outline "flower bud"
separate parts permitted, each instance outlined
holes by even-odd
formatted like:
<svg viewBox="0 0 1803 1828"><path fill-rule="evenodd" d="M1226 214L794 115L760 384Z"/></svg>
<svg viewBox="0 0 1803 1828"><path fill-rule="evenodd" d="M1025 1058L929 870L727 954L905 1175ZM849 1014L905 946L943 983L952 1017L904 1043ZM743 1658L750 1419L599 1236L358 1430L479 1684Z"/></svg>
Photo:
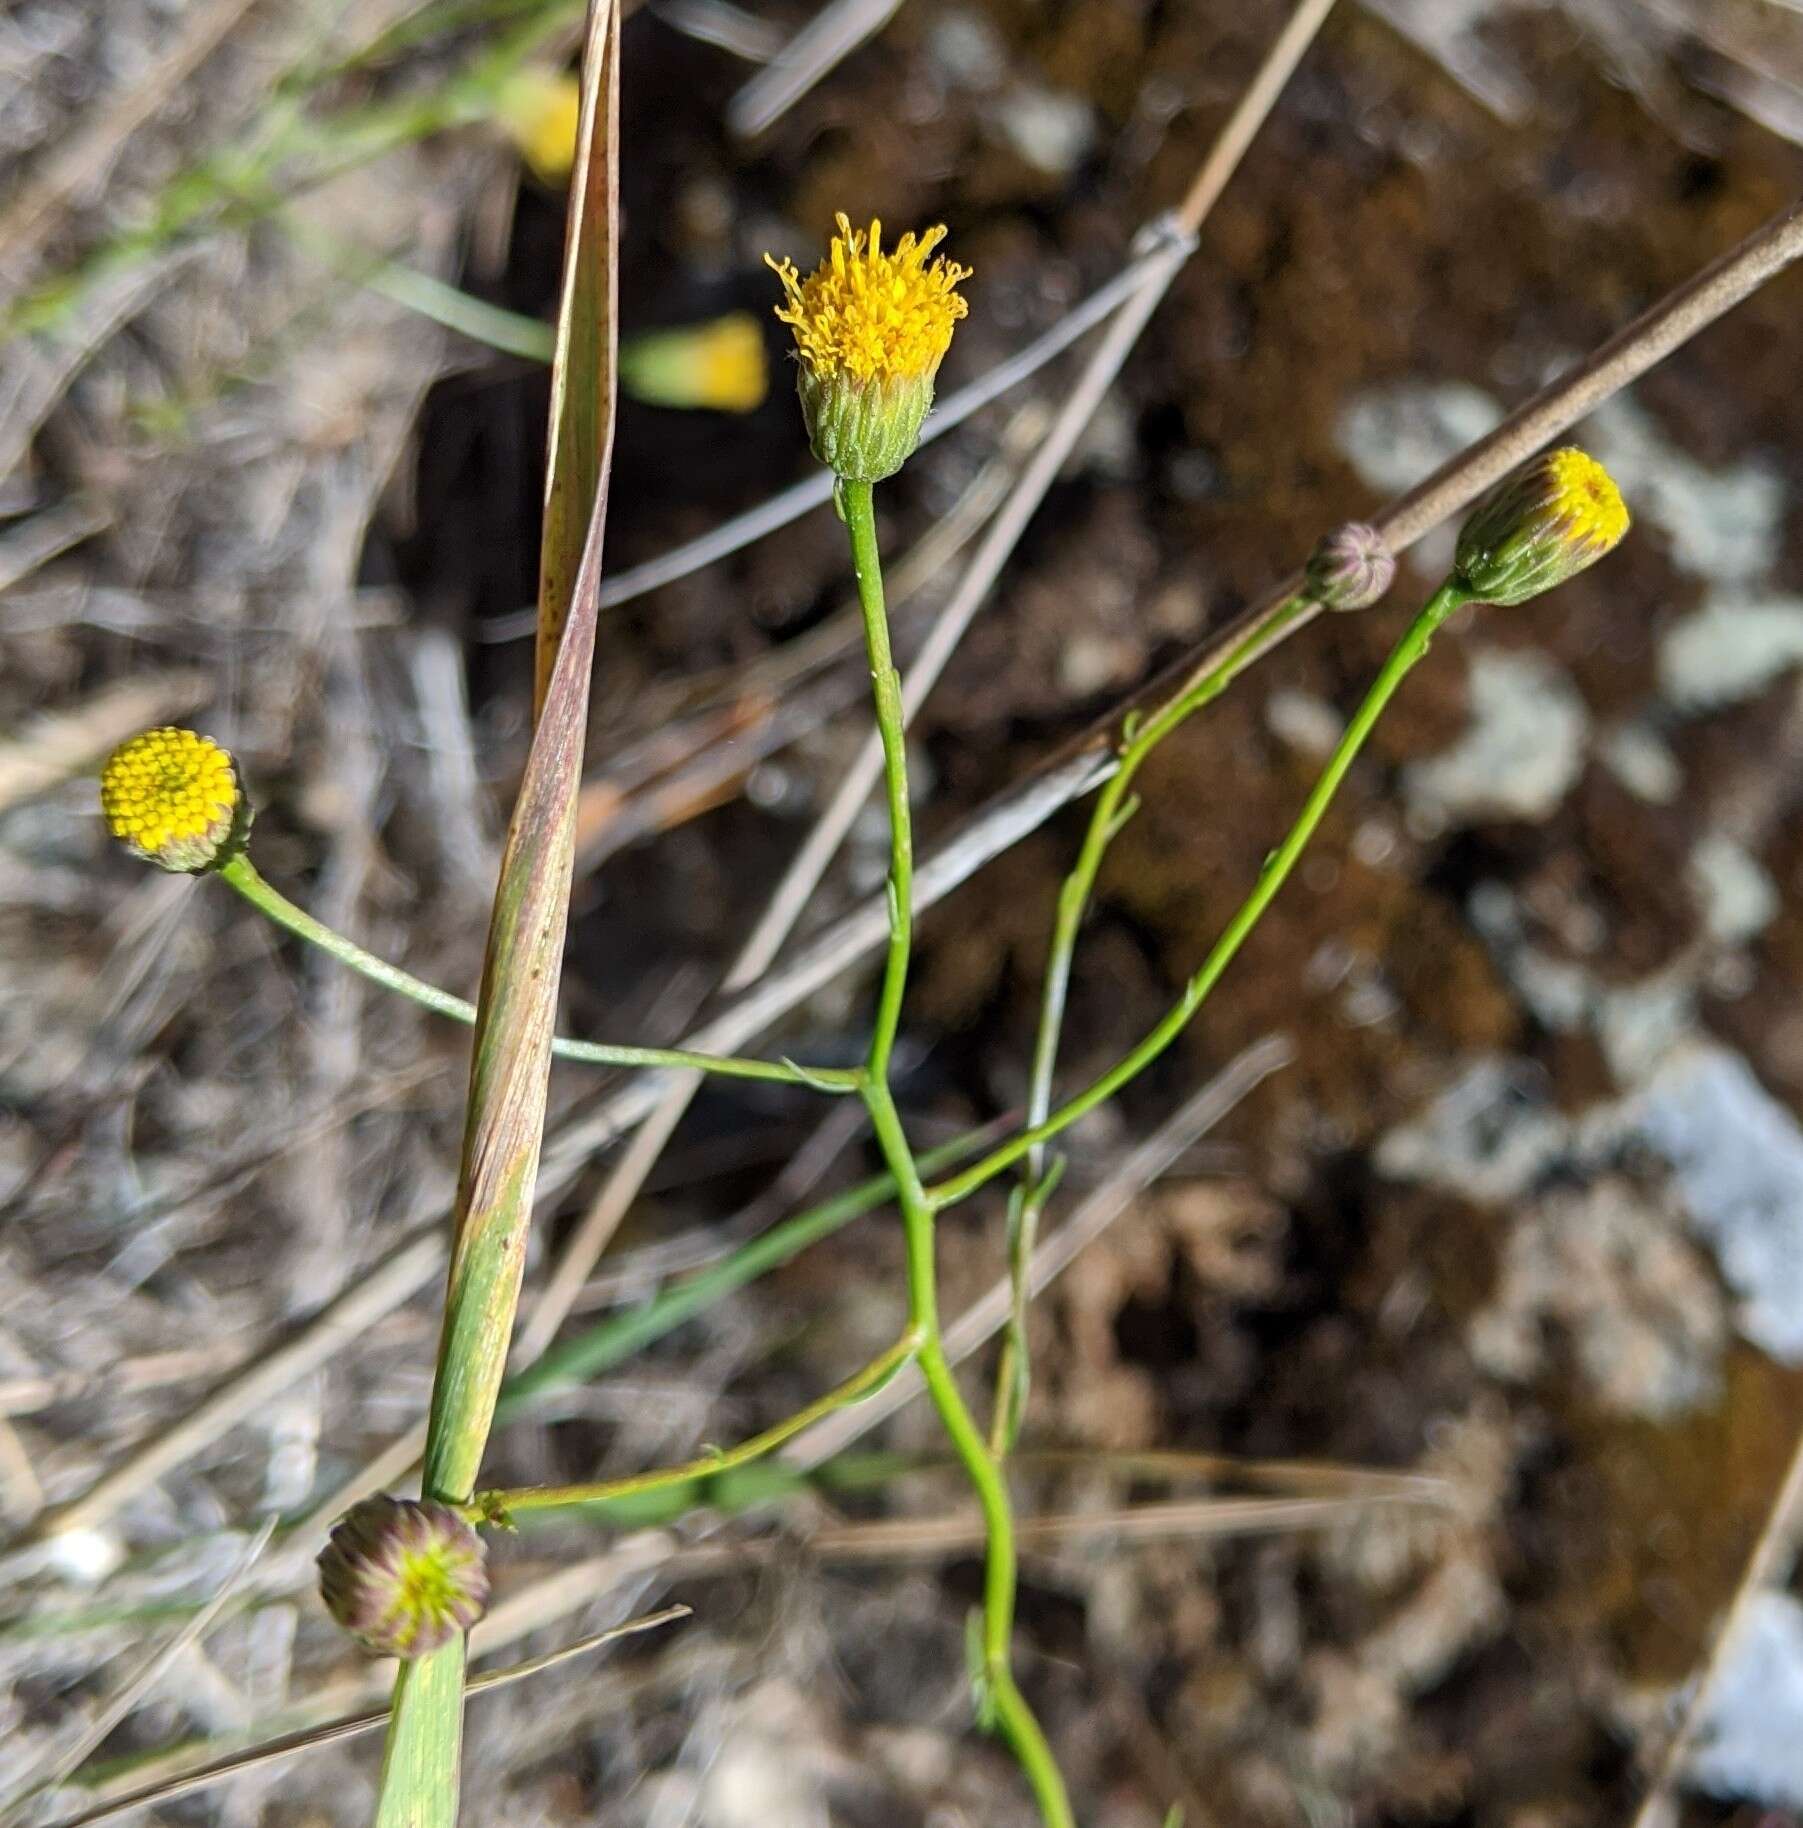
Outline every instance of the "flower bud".
<svg viewBox="0 0 1803 1828"><path fill-rule="evenodd" d="M953 290L970 270L931 253L946 234L943 225L904 235L891 253L882 251L880 221L872 220L868 233L854 230L841 212L828 257L804 280L791 262L764 257L782 282L787 299L775 315L793 328L798 366L798 393L815 456L844 481L875 482L895 473L915 450L924 418L932 403L935 376L967 302Z"/></svg>
<svg viewBox="0 0 1803 1828"><path fill-rule="evenodd" d="M333 1619L375 1653L408 1659L426 1656L471 1628L485 1613L489 1594L485 1545L473 1526L454 1509L442 1503L380 1496L357 1503L335 1527L317 1561L322 1598Z"/></svg>
<svg viewBox="0 0 1803 1828"><path fill-rule="evenodd" d="M116 748L101 771L101 805L110 833L140 858L176 873L201 873L219 867L242 849L250 827L251 810L230 753L194 731L165 727L144 732Z"/></svg>
<svg viewBox="0 0 1803 1828"><path fill-rule="evenodd" d="M1368 607L1384 597L1394 580L1396 562L1377 530L1366 523L1347 522L1321 538L1306 567L1306 592L1330 611L1355 611Z"/></svg>
<svg viewBox="0 0 1803 1828"><path fill-rule="evenodd" d="M1456 576L1476 600L1505 605L1521 603L1562 583L1609 552L1624 537L1631 520L1616 484L1602 465L1580 449L1565 448L1540 456L1518 470L1476 507L1461 529L1454 564Z"/></svg>

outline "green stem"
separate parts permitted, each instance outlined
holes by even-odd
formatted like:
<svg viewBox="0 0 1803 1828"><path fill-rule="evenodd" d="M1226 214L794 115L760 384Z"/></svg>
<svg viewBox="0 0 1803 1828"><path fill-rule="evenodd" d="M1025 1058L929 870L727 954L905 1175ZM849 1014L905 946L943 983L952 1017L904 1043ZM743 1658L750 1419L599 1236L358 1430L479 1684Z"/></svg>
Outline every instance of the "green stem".
<svg viewBox="0 0 1803 1828"><path fill-rule="evenodd" d="M1004 1734L1033 1791L1046 1828L1075 1828L1068 1797L1051 1748L1012 1675L1011 1650L1017 1571L1012 1507L1002 1467L990 1452L957 1386L942 1346L937 1305L933 1204L928 1198L889 1085L889 1067L900 1016L910 955L912 846L903 707L891 654L883 598L871 484L840 481L838 499L848 529L864 620L878 727L883 751L891 834L890 939L863 1091L881 1153L893 1177L903 1220L909 1294L909 1329L930 1398L979 1502L987 1533L982 1640L983 1711Z"/></svg>
<svg viewBox="0 0 1803 1828"><path fill-rule="evenodd" d="M860 1183L810 1211L793 1216L729 1257L664 1292L640 1309L608 1320L504 1383L496 1419L504 1420L551 1388L587 1380L634 1355L728 1293L780 1265L895 1194L895 1177L886 1173ZM769 1451L830 1411L873 1391L898 1368L918 1337L912 1320L908 1332L895 1348L811 1407L727 1453L711 1453L679 1467L603 1485L481 1494L467 1508L474 1516L492 1499L508 1512L549 1508L553 1504L599 1504L732 1469ZM975 1137L962 1137L921 1158L937 1165L968 1155L981 1143ZM544 1496L554 1489L566 1496Z"/></svg>
<svg viewBox="0 0 1803 1828"><path fill-rule="evenodd" d="M1141 766L1157 746L1194 713L1218 697L1291 624L1311 608L1311 599L1297 594L1274 607L1183 695L1147 722L1122 733L1117 769L1097 796L1077 860L1060 888L1050 940L1029 1079L1026 1119L1030 1129L1047 1121L1077 940L1106 851L1133 812L1130 790ZM990 1448L1000 1456L1009 1452L1017 1428L1026 1362L1024 1271L1033 1251L1038 1223L1050 1190L1043 1138L1028 1149L1009 1258L1015 1287L1014 1311L1001 1343L996 1374Z"/></svg>
<svg viewBox="0 0 1803 1828"><path fill-rule="evenodd" d="M1068 1797L1051 1748L1012 1674L1011 1649L1017 1578L1017 1560L1011 1503L1001 1463L992 1455L960 1392L943 1349L937 1310L933 1215L888 1085L872 1082L864 1091L878 1143L895 1177L904 1224L910 1300L910 1332L919 1337L918 1360L927 1391L978 1502L985 1523L986 1547L982 1636L984 1705L1004 1734L1032 1788L1046 1828L1075 1828Z"/></svg>
<svg viewBox="0 0 1803 1828"><path fill-rule="evenodd" d="M1184 991L1177 1005L1118 1063L1042 1121L1027 1128L966 1169L927 1190L934 1210L957 1203L1102 1103L1160 1056L1184 1029L1281 888L1375 724L1408 672L1427 652L1433 635L1449 614L1471 599L1463 588L1450 581L1431 598L1393 650L1346 729L1285 840L1267 859L1258 881Z"/></svg>
<svg viewBox="0 0 1803 1828"><path fill-rule="evenodd" d="M467 1504L457 1507L474 1521L505 1526L516 1516L536 1511L603 1504L740 1467L769 1453L818 1420L873 1393L897 1373L914 1354L920 1342L912 1326L899 1340L846 1381L794 1414L731 1449L708 1451L687 1462L607 1482L477 1492Z"/></svg>
<svg viewBox="0 0 1803 1828"><path fill-rule="evenodd" d="M910 958L913 850L906 764L904 715L898 678L891 651L870 482L840 481L838 500L849 535L867 647L878 730L883 749L885 784L891 835L891 868L889 882L889 941L866 1070L871 1083L886 1082L899 1021Z"/></svg>
<svg viewBox="0 0 1803 1828"><path fill-rule="evenodd" d="M473 1004L424 981L373 954L311 916L270 885L256 869L247 852L241 852L214 873L275 923L376 983L467 1026L473 1024L477 1013ZM697 1070L734 1078L799 1085L839 1094L857 1090L862 1076L855 1070L810 1067L677 1050L598 1043L559 1037L553 1040L552 1051L557 1057L611 1067Z"/></svg>

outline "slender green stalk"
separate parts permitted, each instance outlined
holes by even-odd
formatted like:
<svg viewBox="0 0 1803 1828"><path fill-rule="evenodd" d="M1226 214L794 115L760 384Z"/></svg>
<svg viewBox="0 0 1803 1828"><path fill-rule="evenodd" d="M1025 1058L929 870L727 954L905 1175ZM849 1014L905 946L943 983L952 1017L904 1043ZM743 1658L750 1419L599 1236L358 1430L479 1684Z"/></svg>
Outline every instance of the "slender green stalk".
<svg viewBox="0 0 1803 1828"><path fill-rule="evenodd" d="M913 850L906 763L904 715L899 681L891 651L873 506L873 485L868 482L839 482L839 504L848 529L867 646L876 714L884 755L885 786L891 834L891 868L888 887L890 932L879 1000L867 1061L867 1073L872 1084L886 1081L902 1005L910 959Z"/></svg>
<svg viewBox="0 0 1803 1828"><path fill-rule="evenodd" d="M1184 693L1147 721L1123 732L1117 769L1098 794L1077 860L1060 888L1050 939L1029 1081L1027 1125L1042 1125L1050 1114L1053 1083L1078 935L1106 852L1133 812L1132 785L1143 762L1184 721L1223 693L1252 660L1312 607L1310 598L1292 596L1236 643ZM1011 1225L1010 1262L1015 1289L1014 1311L1002 1340L997 1367L990 1443L993 1452L1005 1456L1017 1434L1027 1379L1024 1269L1032 1254L1039 1220L1052 1188L1043 1140L1030 1147Z"/></svg>
<svg viewBox="0 0 1803 1828"><path fill-rule="evenodd" d="M246 852L240 852L215 873L272 921L375 982L453 1020L472 1026L477 1015L474 1005L383 960L316 919L280 893L262 877ZM834 1094L856 1091L862 1076L855 1070L810 1067L677 1050L599 1043L559 1037L550 1044L554 1056L610 1067L697 1070L727 1077L807 1086Z"/></svg>
<svg viewBox="0 0 1803 1828"><path fill-rule="evenodd" d="M874 1393L908 1362L921 1343L912 1325L894 1344L851 1377L809 1405L731 1449L709 1451L687 1462L611 1481L569 1485L483 1491L458 1508L474 1522L507 1526L518 1516L535 1511L605 1504L736 1468L769 1453L826 1415Z"/></svg>
<svg viewBox="0 0 1803 1828"><path fill-rule="evenodd" d="M467 1637L460 1636L432 1654L398 1665L380 1769L376 1828L427 1828L456 1822L460 1785L463 1698L468 1657Z"/></svg>
<svg viewBox="0 0 1803 1828"><path fill-rule="evenodd" d="M1029 1126L966 1169L926 1190L935 1210L957 1203L1102 1103L1154 1061L1177 1038L1216 983L1284 883L1377 720L1412 667L1427 653L1433 635L1452 612L1471 599L1468 591L1450 581L1432 597L1397 644L1346 729L1286 838L1267 859L1258 881L1172 1009L1124 1058L1042 1121Z"/></svg>
<svg viewBox="0 0 1803 1828"><path fill-rule="evenodd" d="M919 1362L926 1388L977 1499L985 1524L986 1546L982 1632L982 1712L1004 1733L1032 1788L1046 1828L1073 1828L1074 1820L1063 1780L1048 1742L1012 1675L1011 1650L1017 1579L1017 1560L1012 1506L1002 1467L990 1451L959 1390L942 1345L937 1307L933 1208L927 1200L888 1084L873 1082L864 1092L879 1144L895 1172L906 1241L912 1329L920 1335Z"/></svg>
<svg viewBox="0 0 1803 1828"><path fill-rule="evenodd" d="M911 939L912 842L903 711L889 643L870 483L839 482L839 504L848 529L869 653L875 710L882 744L891 832L890 938L863 1093L881 1152L894 1178L904 1226L911 1329L927 1390L979 1503L987 1533L982 1637L982 1715L1001 1729L1030 1783L1046 1828L1075 1828L1068 1796L1049 1744L1011 1673L1011 1648L1017 1573L1013 1514L1005 1477L963 1399L943 1350L937 1306L934 1215L889 1085L889 1065L905 990Z"/></svg>

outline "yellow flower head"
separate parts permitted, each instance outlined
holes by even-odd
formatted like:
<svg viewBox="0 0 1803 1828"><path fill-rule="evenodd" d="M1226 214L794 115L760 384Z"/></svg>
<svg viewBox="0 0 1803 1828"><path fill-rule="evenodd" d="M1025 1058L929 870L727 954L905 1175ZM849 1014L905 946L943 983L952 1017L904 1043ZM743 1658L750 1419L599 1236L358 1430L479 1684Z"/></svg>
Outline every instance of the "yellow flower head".
<svg viewBox="0 0 1803 1828"><path fill-rule="evenodd" d="M1631 518L1617 486L1604 466L1579 448L1564 448L1536 458L1502 483L1470 516L1460 534L1454 569L1477 599L1502 604L1517 604L1563 582L1612 550L1627 533Z"/></svg>
<svg viewBox="0 0 1803 1828"><path fill-rule="evenodd" d="M622 340L619 353L621 386L637 398L653 405L744 413L755 411L767 397L768 377L764 340L759 321L748 312L736 311L707 323L682 328L645 332Z"/></svg>
<svg viewBox="0 0 1803 1828"><path fill-rule="evenodd" d="M118 747L106 762L101 779L101 807L111 834L140 857L176 873L199 873L223 863L243 845L251 815L230 753L191 730L165 727L144 732Z"/></svg>
<svg viewBox="0 0 1803 1828"><path fill-rule="evenodd" d="M947 233L943 225L904 235L891 253L882 251L880 221L873 219L867 234L853 229L842 211L828 257L803 281L793 263L764 257L782 281L788 301L775 315L793 328L800 360L824 380L842 376L860 385L914 381L935 374L968 304L953 289L970 271L941 257L928 258Z"/></svg>
<svg viewBox="0 0 1803 1828"><path fill-rule="evenodd" d="M854 230L842 211L828 257L804 279L791 262L764 257L781 280L786 296L775 315L795 333L799 393L816 454L846 480L875 481L895 472L912 452L931 401L935 375L968 304L955 290L970 270L933 253L946 234L943 225L905 234L890 252L883 249L881 222L873 219L867 232Z"/></svg>

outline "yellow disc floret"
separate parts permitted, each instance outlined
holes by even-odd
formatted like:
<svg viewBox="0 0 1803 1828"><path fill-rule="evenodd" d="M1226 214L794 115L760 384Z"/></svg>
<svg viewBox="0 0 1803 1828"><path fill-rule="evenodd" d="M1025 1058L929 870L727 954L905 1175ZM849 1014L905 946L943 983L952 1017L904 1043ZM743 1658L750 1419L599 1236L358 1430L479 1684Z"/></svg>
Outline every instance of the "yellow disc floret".
<svg viewBox="0 0 1803 1828"><path fill-rule="evenodd" d="M855 231L842 211L827 259L804 280L792 262L765 257L784 285L788 303L776 309L777 318L793 327L799 359L823 380L842 376L860 385L916 380L936 372L968 304L954 289L970 270L940 257L930 257L947 232L943 225L904 235L891 252L883 252L880 221L872 219L868 232Z"/></svg>
<svg viewBox="0 0 1803 1828"><path fill-rule="evenodd" d="M1617 485L1602 464L1578 448L1565 448L1540 456L1509 477L1475 509L1460 533L1454 569L1475 598L1499 604L1517 604L1560 584L1610 551L1627 532L1631 519Z"/></svg>
<svg viewBox="0 0 1803 1828"><path fill-rule="evenodd" d="M191 730L166 727L143 732L117 748L105 764L101 780L101 807L111 834L139 856L175 872L196 873L217 865L239 845L248 826L248 811L233 759L227 751Z"/></svg>
<svg viewBox="0 0 1803 1828"><path fill-rule="evenodd" d="M801 402L817 455L845 479L876 481L898 469L913 449L931 400L934 377L968 305L955 289L970 270L933 252L946 235L943 225L904 234L891 251L883 250L881 222L873 219L867 231L854 230L842 211L827 259L803 279L792 262L765 258L784 286L785 298L775 314L794 331Z"/></svg>
<svg viewBox="0 0 1803 1828"><path fill-rule="evenodd" d="M1601 553L1610 550L1625 535L1631 519L1618 487L1604 466L1579 448L1564 448L1554 452L1544 460L1550 499L1549 510L1563 524L1566 538Z"/></svg>

